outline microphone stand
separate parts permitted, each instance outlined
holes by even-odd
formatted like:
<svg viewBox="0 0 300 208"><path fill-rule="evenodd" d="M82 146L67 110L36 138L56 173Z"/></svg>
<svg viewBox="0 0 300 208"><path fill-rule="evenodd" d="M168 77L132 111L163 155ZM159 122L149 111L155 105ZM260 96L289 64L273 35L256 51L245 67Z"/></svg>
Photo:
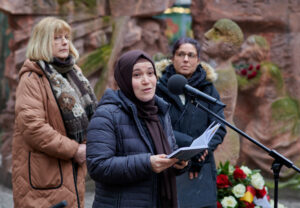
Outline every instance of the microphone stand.
<svg viewBox="0 0 300 208"><path fill-rule="evenodd" d="M231 124L221 117L202 105L198 102L196 100L196 107L197 107L207 112L215 117L225 125L229 127L250 141L255 144L262 149L267 152L270 156L274 158L271 169L273 170L274 180L274 208L278 208L278 188L279 174L282 167L284 165L288 168L292 168L298 172L300 173L300 169L293 164L293 162L286 158L275 150L271 150L262 144L245 133ZM226 105L222 103L224 106Z"/></svg>

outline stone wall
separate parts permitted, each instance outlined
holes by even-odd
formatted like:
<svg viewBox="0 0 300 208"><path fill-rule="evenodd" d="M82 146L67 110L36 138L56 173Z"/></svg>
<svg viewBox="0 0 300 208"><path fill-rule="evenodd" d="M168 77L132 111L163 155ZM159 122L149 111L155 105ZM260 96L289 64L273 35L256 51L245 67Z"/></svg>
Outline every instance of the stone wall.
<svg viewBox="0 0 300 208"><path fill-rule="evenodd" d="M300 29L298 22L300 15L300 2L296 0L287 1L267 0L254 1L248 0L208 1L202 0L193 0L191 7L193 22L193 27L195 38L201 42L204 32L211 27L214 22L221 18L228 18L236 22L242 29L246 37L252 34L258 34L264 36L271 45L271 60L279 66L283 70L285 82L289 85L290 94L294 97L300 98L300 79L298 67L300 63L300 61L297 55L300 51L299 47L300 41L299 33Z"/></svg>
<svg viewBox="0 0 300 208"><path fill-rule="evenodd" d="M202 42L204 34L215 22L221 18L228 18L236 22L242 28L245 38L254 34L263 36L270 44L270 55L269 60L279 66L289 96L299 100L300 98L300 72L299 68L300 60L298 57L300 50L300 38L299 34L300 30L299 22L300 14L300 2L296 0L285 1L271 0L261 0L257 1L247 0L230 0L222 1L216 0L212 1L198 0L193 0L191 7L194 34L196 39ZM248 98L238 97L238 103L235 114L235 124L243 131L248 124L251 113L253 113L253 108L259 108L258 104L259 100ZM264 169L271 166L271 158L268 155L264 161ZM289 157L298 165L300 164L300 158L295 154ZM283 144L287 144L285 148L291 147L292 138L283 141L278 138ZM293 147L300 147L299 137L297 143L293 142ZM257 135L256 129L251 129L250 135ZM282 148L278 151L286 156L286 149ZM273 147L279 146L273 140ZM266 144L262 137L259 142ZM261 119L268 115L260 115ZM266 172L271 173L270 168ZM263 168L257 166L254 168ZM268 131L268 128L263 131ZM251 103L247 101L252 100ZM253 156L255 159L255 152ZM241 139L242 142L245 138Z"/></svg>

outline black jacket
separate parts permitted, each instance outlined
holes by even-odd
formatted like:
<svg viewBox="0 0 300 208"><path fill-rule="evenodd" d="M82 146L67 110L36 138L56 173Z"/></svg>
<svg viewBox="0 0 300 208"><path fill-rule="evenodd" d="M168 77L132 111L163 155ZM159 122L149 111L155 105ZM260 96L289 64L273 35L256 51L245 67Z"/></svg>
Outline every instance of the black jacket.
<svg viewBox="0 0 300 208"><path fill-rule="evenodd" d="M154 154L154 150L141 122L137 116L137 110L134 104L128 99L124 95L121 91L114 91L109 89L104 94L88 127L87 144L87 163L88 171L91 177L96 183L95 197L93 207L156 207L158 198L158 175L152 171L150 161L150 155ZM175 141L168 112L170 106L160 98L156 97L156 103L159 109L159 115L162 121L165 132L171 148L173 151L177 147Z"/></svg>
<svg viewBox="0 0 300 208"><path fill-rule="evenodd" d="M202 110L195 105L197 102L206 107L224 119L223 109L220 106L208 103L192 96L193 95L185 94L186 100L185 106L181 101L178 95L171 94L167 88L168 78L175 73L172 65L170 65L159 81L157 87L157 95L161 97L166 101L171 104L170 115L176 141L179 147L185 146L189 146L195 138L199 137L212 122L217 120L213 116ZM203 165L198 178L193 180L190 180L187 173L177 177L177 190L180 207L198 207L216 204L217 197L216 180L216 168L214 160L213 152L219 144L221 144L226 133L225 125L222 125L209 143L209 153ZM199 65L193 76L195 75L197 79L193 87L215 98L219 99L219 95L213 84L206 79L206 74L203 68Z"/></svg>

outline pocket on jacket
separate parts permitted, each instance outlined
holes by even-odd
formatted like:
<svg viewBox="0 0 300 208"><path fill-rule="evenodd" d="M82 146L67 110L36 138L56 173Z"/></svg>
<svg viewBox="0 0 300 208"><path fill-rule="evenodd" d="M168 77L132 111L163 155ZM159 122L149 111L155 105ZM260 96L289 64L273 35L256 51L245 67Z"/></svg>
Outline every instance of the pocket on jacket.
<svg viewBox="0 0 300 208"><path fill-rule="evenodd" d="M39 153L29 152L29 178L31 187L35 189L54 189L58 188L62 185L63 181L61 165L59 159L54 158L42 153Z"/></svg>

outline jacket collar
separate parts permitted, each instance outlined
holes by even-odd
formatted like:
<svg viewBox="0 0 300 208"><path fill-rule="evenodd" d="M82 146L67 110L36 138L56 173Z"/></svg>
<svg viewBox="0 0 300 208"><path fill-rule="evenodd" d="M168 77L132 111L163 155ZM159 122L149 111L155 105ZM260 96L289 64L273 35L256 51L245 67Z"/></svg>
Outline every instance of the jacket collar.
<svg viewBox="0 0 300 208"><path fill-rule="evenodd" d="M135 114L137 112L135 104L122 93L122 91L118 90L107 89L103 96L102 97L98 105L109 104L113 104L117 105L121 107L128 112L131 110L129 109L134 109ZM161 98L155 95L155 102L157 105L160 113L164 115L167 113L170 107L170 105Z"/></svg>

